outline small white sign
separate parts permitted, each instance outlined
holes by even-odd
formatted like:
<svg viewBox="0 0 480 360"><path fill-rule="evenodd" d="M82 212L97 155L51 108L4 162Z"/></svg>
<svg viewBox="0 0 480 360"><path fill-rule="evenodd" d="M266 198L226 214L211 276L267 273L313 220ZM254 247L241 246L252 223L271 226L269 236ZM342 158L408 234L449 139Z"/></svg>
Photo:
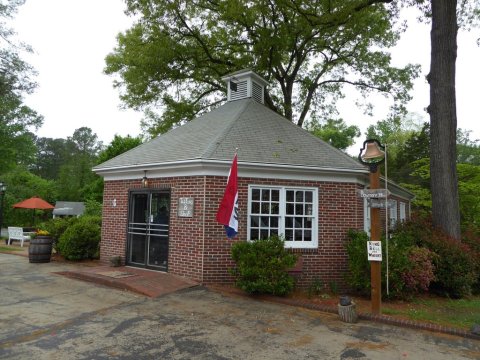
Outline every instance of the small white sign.
<svg viewBox="0 0 480 360"><path fill-rule="evenodd" d="M386 203L387 202L383 199L376 199L372 198L374 199L368 199L368 206L371 206L369 207L374 208L385 209ZM395 201L389 200L388 201L387 207L390 208L394 207L395 203L393 202Z"/></svg>
<svg viewBox="0 0 480 360"><path fill-rule="evenodd" d="M381 241L368 241L367 244L368 260L371 261L382 261Z"/></svg>
<svg viewBox="0 0 480 360"><path fill-rule="evenodd" d="M193 217L194 199L192 198L182 197L178 199L178 217Z"/></svg>
<svg viewBox="0 0 480 360"><path fill-rule="evenodd" d="M358 191L357 189L358 196L362 198L373 199L382 199L390 195L390 191L386 189L359 189Z"/></svg>

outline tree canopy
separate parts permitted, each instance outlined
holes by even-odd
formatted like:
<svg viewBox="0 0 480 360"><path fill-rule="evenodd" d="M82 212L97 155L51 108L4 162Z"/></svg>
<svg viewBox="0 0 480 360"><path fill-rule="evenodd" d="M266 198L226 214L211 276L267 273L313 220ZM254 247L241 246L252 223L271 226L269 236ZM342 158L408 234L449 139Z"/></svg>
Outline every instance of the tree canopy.
<svg viewBox="0 0 480 360"><path fill-rule="evenodd" d="M35 154L34 137L31 131L38 128L43 123L43 118L23 103L23 96L33 91L37 84L32 80L35 73L32 67L21 59L18 51L32 51L29 47L24 44L15 42L12 38L14 32L6 26L5 20L12 18L18 7L23 4L25 0L11 0L0 4L0 154L0 174L14 168L17 164L26 165L31 165Z"/></svg>
<svg viewBox="0 0 480 360"><path fill-rule="evenodd" d="M412 79L418 75L418 66L410 65L400 69L390 65L390 55L385 49L394 45L399 37L399 27L394 27L399 14L395 2L380 0L357 0L333 1L287 0L274 2L265 0L246 1L240 0L127 0L127 13L138 19L130 29L118 36L118 45L106 59L106 74L116 75L115 86L119 88L125 106L145 111L144 127L153 135L163 132L210 109L225 100L225 84L220 80L223 75L249 67L271 83L265 93L266 105L301 126L308 121L336 114L335 103L342 96L345 86L354 86L366 95L374 91L393 97L398 111L409 98L408 92L412 87Z"/></svg>

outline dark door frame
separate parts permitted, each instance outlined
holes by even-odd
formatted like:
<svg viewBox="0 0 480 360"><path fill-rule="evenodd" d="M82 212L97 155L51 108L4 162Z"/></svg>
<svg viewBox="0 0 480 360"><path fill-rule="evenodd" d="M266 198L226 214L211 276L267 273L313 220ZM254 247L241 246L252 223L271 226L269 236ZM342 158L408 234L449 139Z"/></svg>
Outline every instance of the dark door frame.
<svg viewBox="0 0 480 360"><path fill-rule="evenodd" d="M170 214L171 206L171 189L145 188L142 189L135 189L129 190L128 197L127 225L126 232L126 245L125 262L127 266L130 266L168 272L169 235L168 232L167 243L167 258L165 266L157 266L149 265L149 244L151 235L150 228L150 220L146 223L145 236L145 257L144 264L134 263L130 262L130 252L131 242L130 225L134 210L133 206L134 204L132 200L134 195L140 194L144 194L148 196L147 210L150 216L152 211L151 204L152 194L167 194L169 199L168 207L168 211ZM168 229L170 224L170 216L168 222Z"/></svg>

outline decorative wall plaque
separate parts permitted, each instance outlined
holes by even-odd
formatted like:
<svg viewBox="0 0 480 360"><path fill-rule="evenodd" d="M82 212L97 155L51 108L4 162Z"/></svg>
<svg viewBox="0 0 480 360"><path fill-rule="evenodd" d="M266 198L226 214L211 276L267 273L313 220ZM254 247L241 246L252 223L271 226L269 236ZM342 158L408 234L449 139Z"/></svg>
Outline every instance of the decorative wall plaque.
<svg viewBox="0 0 480 360"><path fill-rule="evenodd" d="M195 198L181 197L178 201L178 217L193 217L194 199Z"/></svg>

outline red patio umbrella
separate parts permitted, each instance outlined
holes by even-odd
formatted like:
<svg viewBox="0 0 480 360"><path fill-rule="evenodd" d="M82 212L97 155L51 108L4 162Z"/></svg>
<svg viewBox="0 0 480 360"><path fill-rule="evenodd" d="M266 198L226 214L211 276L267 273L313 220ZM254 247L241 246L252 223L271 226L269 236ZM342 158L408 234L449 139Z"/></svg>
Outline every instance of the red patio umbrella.
<svg viewBox="0 0 480 360"><path fill-rule="evenodd" d="M35 209L39 209L44 210L54 209L55 207L44 200L38 197L34 197L30 198L15 204L11 207L16 208L32 209L33 211L33 224L31 225L34 225L35 217Z"/></svg>

